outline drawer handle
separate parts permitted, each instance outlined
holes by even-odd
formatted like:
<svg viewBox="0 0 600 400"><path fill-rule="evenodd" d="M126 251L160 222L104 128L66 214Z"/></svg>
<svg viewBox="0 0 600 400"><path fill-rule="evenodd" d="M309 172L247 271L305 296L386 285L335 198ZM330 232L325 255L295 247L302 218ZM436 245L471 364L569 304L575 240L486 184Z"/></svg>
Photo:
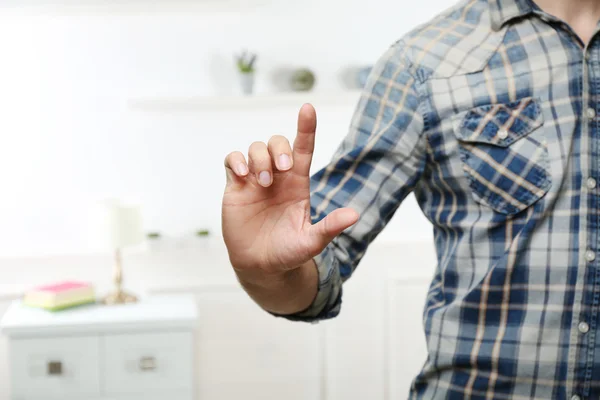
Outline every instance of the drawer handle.
<svg viewBox="0 0 600 400"><path fill-rule="evenodd" d="M58 361L51 361L47 363L47 374L51 376L61 376L63 373L63 366L62 362Z"/></svg>
<svg viewBox="0 0 600 400"><path fill-rule="evenodd" d="M145 372L146 371L154 371L156 368L156 359L153 357L142 357L140 360L138 365L140 370Z"/></svg>

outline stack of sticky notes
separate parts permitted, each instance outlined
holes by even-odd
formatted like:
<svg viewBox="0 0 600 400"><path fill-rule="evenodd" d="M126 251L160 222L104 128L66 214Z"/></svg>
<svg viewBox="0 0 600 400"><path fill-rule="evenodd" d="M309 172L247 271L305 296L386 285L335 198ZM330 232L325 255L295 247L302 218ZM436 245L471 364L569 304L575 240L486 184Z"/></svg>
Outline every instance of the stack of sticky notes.
<svg viewBox="0 0 600 400"><path fill-rule="evenodd" d="M52 311L56 311L85 304L94 303L96 300L93 286L87 283L67 281L51 285L38 287L33 289L25 294L23 301L25 305L33 307L41 308Z"/></svg>

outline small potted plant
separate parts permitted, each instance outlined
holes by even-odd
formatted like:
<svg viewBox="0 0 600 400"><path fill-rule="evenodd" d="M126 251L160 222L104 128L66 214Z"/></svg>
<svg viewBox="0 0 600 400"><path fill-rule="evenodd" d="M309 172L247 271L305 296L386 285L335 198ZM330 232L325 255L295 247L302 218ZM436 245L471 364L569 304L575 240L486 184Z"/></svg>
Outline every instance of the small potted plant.
<svg viewBox="0 0 600 400"><path fill-rule="evenodd" d="M162 245L161 240L162 236L160 232L152 231L154 232L149 232L146 234L147 244L150 250L152 251L156 251L161 249Z"/></svg>
<svg viewBox="0 0 600 400"><path fill-rule="evenodd" d="M196 232L196 236L199 237L204 238L209 236L210 235L210 231L206 229L201 229L203 230L199 230Z"/></svg>
<svg viewBox="0 0 600 400"><path fill-rule="evenodd" d="M253 93L255 76L255 66L257 55L246 51L243 51L241 54L236 56L236 62L238 70L240 74L240 79L242 91L245 95L249 95Z"/></svg>
<svg viewBox="0 0 600 400"><path fill-rule="evenodd" d="M313 72L307 68L303 68L296 70L293 74L291 78L291 86L294 91L310 91L314 87L316 80L315 76Z"/></svg>
<svg viewBox="0 0 600 400"><path fill-rule="evenodd" d="M151 232L147 233L147 238L150 240L156 240L161 238L161 234L158 232Z"/></svg>
<svg viewBox="0 0 600 400"><path fill-rule="evenodd" d="M194 232L194 245L200 247L198 248L206 249L209 247L210 231L207 229L199 229Z"/></svg>

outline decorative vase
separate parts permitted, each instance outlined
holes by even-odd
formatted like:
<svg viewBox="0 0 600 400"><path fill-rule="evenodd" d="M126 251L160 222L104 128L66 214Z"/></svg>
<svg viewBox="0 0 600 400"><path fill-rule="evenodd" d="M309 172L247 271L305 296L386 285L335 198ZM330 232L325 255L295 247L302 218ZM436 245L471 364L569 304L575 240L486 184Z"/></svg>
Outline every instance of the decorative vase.
<svg viewBox="0 0 600 400"><path fill-rule="evenodd" d="M308 69L299 69L292 74L291 81L291 86L294 91L309 91L314 87L316 80L314 73Z"/></svg>
<svg viewBox="0 0 600 400"><path fill-rule="evenodd" d="M240 81L242 93L245 95L249 95L253 94L254 89L255 75L253 72L249 72L245 73L240 73Z"/></svg>

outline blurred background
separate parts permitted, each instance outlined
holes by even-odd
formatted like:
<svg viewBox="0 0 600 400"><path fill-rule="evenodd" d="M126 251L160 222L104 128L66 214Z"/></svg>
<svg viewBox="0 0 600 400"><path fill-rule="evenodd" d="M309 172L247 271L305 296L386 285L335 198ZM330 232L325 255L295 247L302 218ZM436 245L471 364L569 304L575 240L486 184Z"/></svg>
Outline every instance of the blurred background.
<svg viewBox="0 0 600 400"><path fill-rule="evenodd" d="M412 197L404 203L386 230L378 237L355 276L345 285L344 310L338 319L314 325L277 320L257 308L240 289L229 266L220 231L220 203L224 185L223 158L232 150L246 151L250 143L281 133L293 141L298 108L306 101L314 104L320 117L313 171L323 168L346 133L368 71L387 47L411 29L452 5L452 0L424 0L418 3L401 0L161 0L0 0L0 285L0 316L34 287L66 281L88 282L99 297L113 288L113 249L106 250L90 222L90 210L107 198L138 204L143 220L143 235L134 246L122 250L124 286L143 298L191 295L198 314L194 323L192 368L189 382L174 384L167 376L154 393L200 399L394 399L406 397L410 382L425 360L421 316L425 293L435 264L431 230ZM97 382L90 389L73 367L61 376L48 376L62 354L44 355L54 339L75 338L82 332L66 331L40 336L39 353L31 354L10 350L24 339L6 334L0 341L0 399L16 399L149 398L143 388L120 388L112 395L105 385L109 380L100 367L86 382ZM65 314L21 316L15 310L10 323L61 324ZM30 365L10 359L11 352L46 365L37 377ZM168 349L169 335L150 341L145 352L161 346ZM79 311L86 324L97 326L95 319Z"/></svg>

